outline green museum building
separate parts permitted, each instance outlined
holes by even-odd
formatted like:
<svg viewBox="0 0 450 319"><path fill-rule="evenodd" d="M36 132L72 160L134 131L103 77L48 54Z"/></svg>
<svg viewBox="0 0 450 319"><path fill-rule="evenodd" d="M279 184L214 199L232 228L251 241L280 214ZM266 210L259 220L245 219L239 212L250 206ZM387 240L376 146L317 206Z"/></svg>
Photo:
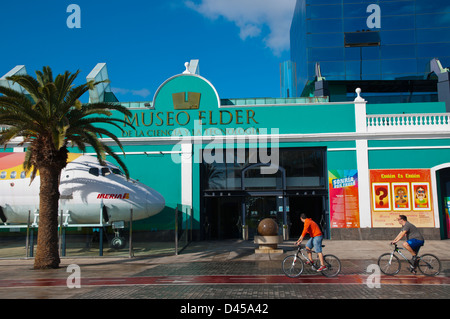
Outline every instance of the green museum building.
<svg viewBox="0 0 450 319"><path fill-rule="evenodd" d="M166 206L162 212L138 223L134 231L151 231L162 236L171 229L174 212L178 207L188 208L189 226L194 240L239 238L251 240L256 235L258 222L265 218L274 218L279 226L279 233L286 239L297 239L303 226L298 216L303 212L319 223L327 239L392 239L400 227L396 219L399 214L408 216L408 220L420 228L427 239L444 239L450 237L450 119L444 102L432 102L381 104L370 104L364 98L364 90L356 89L354 101L334 102L327 96L308 97L227 99L222 97L210 81L198 74L198 61L193 59L184 72L171 77L159 86L151 102L118 102L130 109L132 116L124 118L134 129L124 125L123 130L114 132L120 138L125 150L123 157L132 177L158 191L165 198ZM90 102L115 100L109 84L90 92ZM107 79L106 64L98 64L87 79Z"/></svg>

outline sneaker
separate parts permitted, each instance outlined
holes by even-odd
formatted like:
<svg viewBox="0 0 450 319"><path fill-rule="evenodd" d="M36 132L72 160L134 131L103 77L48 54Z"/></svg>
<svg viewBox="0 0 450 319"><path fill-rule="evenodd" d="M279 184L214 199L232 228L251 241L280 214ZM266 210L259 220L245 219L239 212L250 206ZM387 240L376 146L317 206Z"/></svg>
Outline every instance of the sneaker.
<svg viewBox="0 0 450 319"><path fill-rule="evenodd" d="M319 272L320 272L327 269L327 267L326 266L322 266L316 271Z"/></svg>

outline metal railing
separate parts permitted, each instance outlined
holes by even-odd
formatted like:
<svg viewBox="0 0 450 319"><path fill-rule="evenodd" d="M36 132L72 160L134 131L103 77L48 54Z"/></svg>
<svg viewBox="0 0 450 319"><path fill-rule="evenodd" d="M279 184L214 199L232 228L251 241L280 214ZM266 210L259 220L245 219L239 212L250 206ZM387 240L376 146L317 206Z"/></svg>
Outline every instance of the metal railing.
<svg viewBox="0 0 450 319"><path fill-rule="evenodd" d="M178 205L174 210L168 208L166 213L175 212L172 222L167 225L164 230L158 229L147 222L133 221L133 210L130 209L129 219L120 223L108 223L101 219L98 224L68 224L68 213L61 210L58 219L59 253L60 257L116 257L127 258L179 254L192 240L192 227L193 223L192 206ZM39 216L38 211L33 212L29 211L28 223L18 225L6 224L0 225L0 258L33 258L37 245L37 235L39 231Z"/></svg>

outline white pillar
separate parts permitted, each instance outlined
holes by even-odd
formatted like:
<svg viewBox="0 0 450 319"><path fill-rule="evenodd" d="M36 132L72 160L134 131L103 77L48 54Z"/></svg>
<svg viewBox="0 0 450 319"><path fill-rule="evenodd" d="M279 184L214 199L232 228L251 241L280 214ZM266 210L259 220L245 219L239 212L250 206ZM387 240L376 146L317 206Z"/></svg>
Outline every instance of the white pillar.
<svg viewBox="0 0 450 319"><path fill-rule="evenodd" d="M192 206L192 193L193 195L192 187L193 189L192 182L192 174L193 176L192 167L192 144L186 144L182 143L181 146L181 183L182 191L181 198L182 196L181 204L193 207Z"/></svg>
<svg viewBox="0 0 450 319"><path fill-rule="evenodd" d="M360 225L361 228L371 227L370 193L369 161L368 154L368 143L366 139L357 139L356 144L358 179L358 199L359 203ZM356 89L357 97L354 101L355 109L355 121L356 133L367 133L366 116L366 105L367 101L360 97L361 89Z"/></svg>

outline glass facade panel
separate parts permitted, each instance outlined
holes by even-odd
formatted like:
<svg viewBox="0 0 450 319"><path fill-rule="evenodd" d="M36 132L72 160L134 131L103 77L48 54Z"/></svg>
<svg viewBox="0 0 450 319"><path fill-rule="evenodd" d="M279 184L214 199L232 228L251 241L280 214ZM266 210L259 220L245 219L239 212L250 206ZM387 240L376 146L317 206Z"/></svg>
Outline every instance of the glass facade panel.
<svg viewBox="0 0 450 319"><path fill-rule="evenodd" d="M353 47L349 48L345 48L345 59L348 60L356 60L365 59L370 60L379 59L380 57L380 47Z"/></svg>
<svg viewBox="0 0 450 319"><path fill-rule="evenodd" d="M327 4L341 4L342 2L342 0L306 0L306 4L318 5Z"/></svg>
<svg viewBox="0 0 450 319"><path fill-rule="evenodd" d="M402 16L389 16L383 17L382 22L381 20L383 30L402 30L409 29L414 30L415 26L415 19L414 15L406 15Z"/></svg>
<svg viewBox="0 0 450 319"><path fill-rule="evenodd" d="M399 74L406 73L410 74L410 73L414 74L417 73L417 63L416 59L401 59L399 60L383 60L382 63L382 73L385 74Z"/></svg>
<svg viewBox="0 0 450 319"><path fill-rule="evenodd" d="M310 19L323 19L338 18L342 17L342 5L328 5L324 6L316 5L312 5L308 6L307 14L307 18Z"/></svg>
<svg viewBox="0 0 450 319"><path fill-rule="evenodd" d="M327 70L327 75L330 76L344 76L345 74L345 66L343 63L329 62L328 62L325 61L320 63L321 67L321 69L326 70Z"/></svg>
<svg viewBox="0 0 450 319"><path fill-rule="evenodd" d="M346 75L360 75L361 73L361 61L346 61Z"/></svg>
<svg viewBox="0 0 450 319"><path fill-rule="evenodd" d="M282 92L281 96L285 98L296 97L297 93L296 91L297 87L295 75L295 71L296 65L291 61L286 61L280 64L281 94ZM257 104L261 104L265 103L265 101L256 101Z"/></svg>
<svg viewBox="0 0 450 319"><path fill-rule="evenodd" d="M417 47L418 57L422 58L423 57L427 57L431 58L438 57L440 58L446 56L450 56L450 42L446 42L448 43L435 43L431 45L429 44L418 44ZM443 65L443 67L447 67L445 66Z"/></svg>
<svg viewBox="0 0 450 319"><path fill-rule="evenodd" d="M450 39L450 28L439 28L437 29L418 29L416 32L417 38L417 42L420 43L444 42Z"/></svg>
<svg viewBox="0 0 450 319"><path fill-rule="evenodd" d="M415 34L414 30L398 30L396 31L381 31L381 44L414 44L415 42Z"/></svg>
<svg viewBox="0 0 450 319"><path fill-rule="evenodd" d="M350 3L348 4L344 4L344 8L343 12L344 18L350 18L361 17L367 19L367 10L366 6L355 5L354 3Z"/></svg>
<svg viewBox="0 0 450 319"><path fill-rule="evenodd" d="M313 82L315 75L315 64L320 63L322 74L327 80L341 79L346 80L362 79L371 80L405 78L426 78L428 70L429 61L437 57L445 68L450 66L450 2L446 0L298 0L291 28L291 59L296 65L298 83L297 92L300 96L308 80ZM380 45L371 47L345 47L345 33L369 31L379 31ZM380 6L380 16L367 8L373 3ZM368 21L374 21L378 19L381 27L368 25Z"/></svg>
<svg viewBox="0 0 450 319"><path fill-rule="evenodd" d="M344 19L344 32L354 32L368 29L367 24L367 17L362 17L364 18L348 18Z"/></svg>
<svg viewBox="0 0 450 319"><path fill-rule="evenodd" d="M385 16L406 15L414 15L415 7L415 1L389 1L391 2L380 3L380 7L382 8L382 14L385 18Z"/></svg>
<svg viewBox="0 0 450 319"><path fill-rule="evenodd" d="M342 19L338 19L334 18L332 19L321 19L309 20L307 26L308 27L307 32L310 33L329 33L331 29L335 32L338 32L342 30L343 26Z"/></svg>
<svg viewBox="0 0 450 319"><path fill-rule="evenodd" d="M344 34L342 33L326 33L324 34L307 34L307 41L308 47L342 47L342 46L344 39Z"/></svg>
<svg viewBox="0 0 450 319"><path fill-rule="evenodd" d="M419 12L423 14L426 13L446 12L450 12L450 3L446 0L416 0L416 12Z"/></svg>
<svg viewBox="0 0 450 319"><path fill-rule="evenodd" d="M314 60L314 59L322 61L340 61L344 60L344 50L345 49L337 47L339 48L310 48L308 51L308 59L310 60Z"/></svg>
<svg viewBox="0 0 450 319"><path fill-rule="evenodd" d="M362 77L363 74L368 74L373 75L380 74L381 76L381 68L380 61L378 60L366 60L364 61L346 61L346 75L361 75L361 76L361 77L356 78L355 77L352 79L364 79Z"/></svg>
<svg viewBox="0 0 450 319"><path fill-rule="evenodd" d="M450 12L446 12L448 13L430 14L417 14L416 17L416 26L418 29L425 28L437 28L450 27Z"/></svg>
<svg viewBox="0 0 450 319"><path fill-rule="evenodd" d="M416 57L415 46L413 45L387 45L381 47L381 58L384 59L391 59L410 58L414 58Z"/></svg>

